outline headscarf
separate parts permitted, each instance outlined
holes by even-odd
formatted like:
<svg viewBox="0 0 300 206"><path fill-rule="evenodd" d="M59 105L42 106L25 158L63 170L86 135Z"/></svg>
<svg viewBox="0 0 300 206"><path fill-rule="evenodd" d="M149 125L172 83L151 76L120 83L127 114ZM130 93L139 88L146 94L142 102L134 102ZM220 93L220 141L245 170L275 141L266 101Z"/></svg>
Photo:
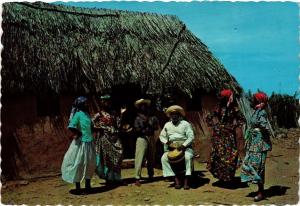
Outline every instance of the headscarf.
<svg viewBox="0 0 300 206"><path fill-rule="evenodd" d="M87 100L87 98L83 96L78 97L74 102L73 102L71 111L69 119L70 122L72 118L74 116L77 111L81 110L82 107Z"/></svg>
<svg viewBox="0 0 300 206"><path fill-rule="evenodd" d="M112 97L108 94L100 96L100 99L103 100L110 100L111 98Z"/></svg>
<svg viewBox="0 0 300 206"><path fill-rule="evenodd" d="M255 107L256 109L263 108L266 104L268 100L268 98L266 94L262 92L257 92L259 93L256 93L253 95L255 99L259 104L258 103Z"/></svg>
<svg viewBox="0 0 300 206"><path fill-rule="evenodd" d="M233 101L233 94L232 90L228 89L224 89L220 92L220 96L224 98L228 99L227 106L228 107Z"/></svg>

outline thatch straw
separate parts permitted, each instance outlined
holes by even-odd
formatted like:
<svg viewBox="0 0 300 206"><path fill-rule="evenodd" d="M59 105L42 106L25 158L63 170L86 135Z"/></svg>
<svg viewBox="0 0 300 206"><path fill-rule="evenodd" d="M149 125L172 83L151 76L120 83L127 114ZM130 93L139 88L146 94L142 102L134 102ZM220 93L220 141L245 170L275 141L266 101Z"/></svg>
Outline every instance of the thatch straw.
<svg viewBox="0 0 300 206"><path fill-rule="evenodd" d="M101 9L87 9L40 3L3 3L3 21L2 26L3 30L2 43L4 47L2 54L2 92L11 94L28 92L35 93L53 92L58 93L92 93L106 91L114 86L128 83L139 84L145 93L161 93L165 87L177 87L186 94L190 95L195 91L200 89L208 92L226 87L240 90L237 83L201 41L191 33L179 19L175 16Z"/></svg>

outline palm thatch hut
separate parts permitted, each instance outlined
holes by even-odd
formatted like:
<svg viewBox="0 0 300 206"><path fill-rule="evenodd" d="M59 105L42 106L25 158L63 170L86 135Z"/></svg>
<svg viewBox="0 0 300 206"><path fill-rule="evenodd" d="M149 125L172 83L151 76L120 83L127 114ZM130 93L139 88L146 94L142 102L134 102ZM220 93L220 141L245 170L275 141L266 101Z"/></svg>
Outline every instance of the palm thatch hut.
<svg viewBox="0 0 300 206"><path fill-rule="evenodd" d="M206 112L213 108L216 101L216 94L222 88L231 88L238 92L241 90L238 84L202 42L187 29L184 23L179 20L176 16L102 9L88 9L49 4L39 2L33 3L15 2L3 4L2 23L3 34L1 40L3 45L1 74L2 78L2 136L1 140L2 148L2 174L7 178L23 177L24 178L51 172L58 172L64 153L68 147L69 141L66 136L66 127L71 104L75 96L82 94L92 97L100 93L111 92L117 104L131 103L141 96L160 97L164 94L172 92L178 104L184 106L188 112L187 119L193 123L197 134L197 140L195 144L196 151L204 161L207 156L208 134L203 118Z"/></svg>

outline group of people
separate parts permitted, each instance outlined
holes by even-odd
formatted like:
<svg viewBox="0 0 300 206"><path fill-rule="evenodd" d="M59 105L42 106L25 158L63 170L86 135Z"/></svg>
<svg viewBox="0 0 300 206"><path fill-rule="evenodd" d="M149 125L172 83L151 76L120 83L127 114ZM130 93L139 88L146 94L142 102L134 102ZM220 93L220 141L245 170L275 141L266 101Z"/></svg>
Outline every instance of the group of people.
<svg viewBox="0 0 300 206"><path fill-rule="evenodd" d="M215 110L207 116L207 123L212 129L212 137L211 135L212 148L209 161L207 167L214 177L225 183L230 184L234 179L236 170L238 167L238 161L241 156L239 153L237 141L240 136L244 137L244 148L246 153L241 166L241 182L250 182L258 185L258 190L257 195L253 198L256 202L264 199L264 187L265 163L268 151L271 151L272 147L270 139L270 133L271 127L269 123L268 116L266 108L268 99L266 94L262 92L259 92L253 95L250 107L250 115L243 114L239 108L237 101L234 97L232 90L226 89L221 91L220 96L220 100Z"/></svg>
<svg viewBox="0 0 300 206"><path fill-rule="evenodd" d="M211 152L207 167L214 177L228 184L234 179L236 170L238 168L239 152L237 146L237 136L244 136L246 153L242 163L240 176L242 182L250 182L258 184L258 192L253 201L259 201L263 199L265 164L267 152L271 150L270 129L266 109L268 97L263 92L255 93L252 100L250 117L242 113L231 89L225 89L220 92L220 98L215 110L207 116L207 124L212 129L211 142ZM76 184L76 191L80 192L80 183L84 178L86 191L91 189L90 180L95 171L100 178L106 179L106 184L122 184L121 173L121 165L123 157L123 150L119 135L121 131L130 129L121 125L122 116L126 109L122 108L120 112L114 112L111 107L111 98L109 94L100 97L101 108L92 118L89 113L88 99L84 97L77 98L73 104L68 127L71 133L72 142L64 157L62 165L62 178L67 182ZM190 177L193 171L193 151L192 144L195 137L193 127L185 118L185 111L180 105L172 105L164 111L169 120L162 128L159 137L164 146L164 152L161 158L163 177L175 177L175 188L179 190L182 186L186 190L190 188ZM133 124L133 129L136 135L135 164L135 185L141 186L141 174L143 163L146 158L149 181L153 181L154 173L155 141L154 132L160 128L159 119L149 111L151 101L147 99L139 99L134 104L137 109L137 114ZM172 160L173 156L177 157L176 161ZM176 167L180 162L182 167Z"/></svg>

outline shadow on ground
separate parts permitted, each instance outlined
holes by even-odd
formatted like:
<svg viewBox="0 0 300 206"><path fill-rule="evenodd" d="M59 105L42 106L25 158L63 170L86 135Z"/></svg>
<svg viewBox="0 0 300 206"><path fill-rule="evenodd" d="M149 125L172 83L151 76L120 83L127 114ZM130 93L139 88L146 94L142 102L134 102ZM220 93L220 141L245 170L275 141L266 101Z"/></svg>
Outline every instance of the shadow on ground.
<svg viewBox="0 0 300 206"><path fill-rule="evenodd" d="M74 195L86 195L99 193L106 192L110 190L112 190L120 186L121 185L105 185L98 187L94 187L88 190L87 190L84 188L83 188L79 190L73 189L68 192Z"/></svg>
<svg viewBox="0 0 300 206"><path fill-rule="evenodd" d="M285 195L287 190L291 188L289 187L277 185L273 186L272 186L269 188L264 190L265 197L281 196ZM248 194L247 197L254 197L258 194L256 192L252 192Z"/></svg>
<svg viewBox="0 0 300 206"><path fill-rule="evenodd" d="M204 178L205 175L202 173L206 171L194 171L191 177L190 178L190 188L192 189L196 189L204 185L209 183L211 181L207 178ZM173 187L175 186L174 179L175 178L169 178L165 180L168 181L172 182L169 186L169 187ZM184 176L181 176L182 184L183 186L183 180Z"/></svg>
<svg viewBox="0 0 300 206"><path fill-rule="evenodd" d="M224 182L225 181L220 181L220 180L216 182L215 182L211 185L222 188L231 189L236 190L234 189L244 188L248 187L248 184L246 183L241 182L241 181L240 177L235 177L232 181Z"/></svg>

